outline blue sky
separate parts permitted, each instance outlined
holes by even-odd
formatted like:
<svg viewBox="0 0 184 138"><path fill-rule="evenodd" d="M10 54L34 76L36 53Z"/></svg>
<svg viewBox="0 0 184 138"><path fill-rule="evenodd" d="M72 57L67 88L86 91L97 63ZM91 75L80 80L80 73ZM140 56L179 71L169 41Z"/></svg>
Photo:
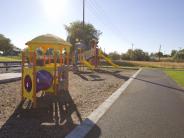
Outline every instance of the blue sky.
<svg viewBox="0 0 184 138"><path fill-rule="evenodd" d="M139 48L149 52L157 52L161 43L162 47L162 52L167 53L174 49L184 48L184 0L110 0L86 0L86 17L85 15L86 22L92 23L95 27L103 32L102 37L101 35L99 44L106 52L115 51L121 53L132 47L132 43L134 44L134 48ZM82 19L82 0L1 0L0 9L0 32L11 39L13 44L21 48L24 48L26 42L39 35L49 33L54 34L66 39L67 34L63 25L68 24L73 21Z"/></svg>

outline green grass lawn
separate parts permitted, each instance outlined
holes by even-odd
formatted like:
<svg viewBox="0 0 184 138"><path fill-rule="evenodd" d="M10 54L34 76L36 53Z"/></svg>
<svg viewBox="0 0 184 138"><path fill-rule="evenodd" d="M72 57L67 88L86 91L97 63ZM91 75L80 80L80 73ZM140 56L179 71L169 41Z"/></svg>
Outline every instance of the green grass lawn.
<svg viewBox="0 0 184 138"><path fill-rule="evenodd" d="M17 56L13 57L10 57L0 56L0 61L20 61L21 59L21 58Z"/></svg>
<svg viewBox="0 0 184 138"><path fill-rule="evenodd" d="M184 87L184 69L183 71L179 70L165 70L166 74L176 81L180 86Z"/></svg>

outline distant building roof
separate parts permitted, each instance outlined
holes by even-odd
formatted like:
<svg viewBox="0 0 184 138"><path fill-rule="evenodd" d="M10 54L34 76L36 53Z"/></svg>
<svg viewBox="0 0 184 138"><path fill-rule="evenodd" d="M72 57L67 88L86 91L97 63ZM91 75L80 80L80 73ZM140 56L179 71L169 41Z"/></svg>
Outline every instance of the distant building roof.
<svg viewBox="0 0 184 138"><path fill-rule="evenodd" d="M48 44L54 44L58 45L56 44L70 46L72 45L61 38L57 36L50 34L44 34L46 35L41 35L35 38L30 41L27 42L26 45L35 44L45 44L43 43Z"/></svg>
<svg viewBox="0 0 184 138"><path fill-rule="evenodd" d="M21 49L18 48L14 46L13 49L14 50L12 51L21 52Z"/></svg>

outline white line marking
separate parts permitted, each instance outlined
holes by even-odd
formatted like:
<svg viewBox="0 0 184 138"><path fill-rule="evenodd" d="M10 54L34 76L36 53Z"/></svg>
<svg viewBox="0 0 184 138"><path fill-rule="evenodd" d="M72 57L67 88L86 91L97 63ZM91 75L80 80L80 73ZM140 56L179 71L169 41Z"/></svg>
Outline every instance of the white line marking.
<svg viewBox="0 0 184 138"><path fill-rule="evenodd" d="M112 105L126 89L129 85L140 72L141 72L142 68L140 68L134 75L130 77L128 81L127 81L117 90L107 99L94 111L78 126L65 137L66 138L81 138L85 137L88 133L98 121L107 111Z"/></svg>

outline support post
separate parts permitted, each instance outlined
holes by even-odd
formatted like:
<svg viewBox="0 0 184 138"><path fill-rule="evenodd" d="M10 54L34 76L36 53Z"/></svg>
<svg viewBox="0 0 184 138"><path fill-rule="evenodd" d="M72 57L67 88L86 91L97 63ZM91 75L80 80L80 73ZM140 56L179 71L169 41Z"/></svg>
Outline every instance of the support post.
<svg viewBox="0 0 184 138"><path fill-rule="evenodd" d="M43 63L44 61L44 67L46 63L46 57L44 52L44 54L43 61L44 59Z"/></svg>
<svg viewBox="0 0 184 138"><path fill-rule="evenodd" d="M62 52L63 49L60 49L60 65L62 66L63 65L63 61Z"/></svg>
<svg viewBox="0 0 184 138"><path fill-rule="evenodd" d="M69 65L69 53L67 51L67 56L66 54L67 60L67 65Z"/></svg>
<svg viewBox="0 0 184 138"><path fill-rule="evenodd" d="M21 95L21 99L24 100L23 95L24 85L24 81L23 83L24 79L23 81L24 75L24 66L25 58L25 54L26 53L22 52L22 64L21 65L22 71L21 84L22 91Z"/></svg>
<svg viewBox="0 0 184 138"><path fill-rule="evenodd" d="M54 89L53 87L55 95L57 95L57 91L56 82L57 78L56 77L56 71L57 65L56 64L57 60L56 55L56 51L54 51Z"/></svg>
<svg viewBox="0 0 184 138"><path fill-rule="evenodd" d="M33 108L36 108L37 104L36 93L36 84L37 86L36 81L36 55L35 50L32 54L33 62L33 67L32 65L33 71Z"/></svg>

